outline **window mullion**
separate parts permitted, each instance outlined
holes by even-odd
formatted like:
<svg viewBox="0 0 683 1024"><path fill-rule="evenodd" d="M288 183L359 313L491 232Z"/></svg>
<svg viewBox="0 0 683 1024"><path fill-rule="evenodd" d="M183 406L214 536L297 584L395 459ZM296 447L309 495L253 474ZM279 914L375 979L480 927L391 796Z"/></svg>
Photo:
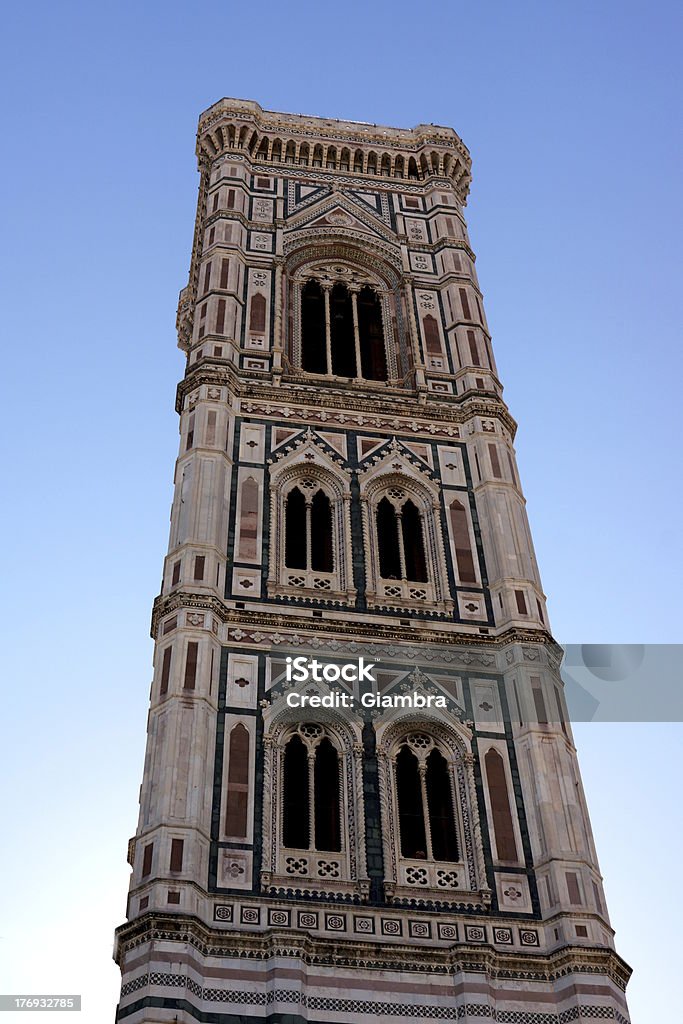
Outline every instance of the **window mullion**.
<svg viewBox="0 0 683 1024"><path fill-rule="evenodd" d="M312 569L312 499L306 499L306 519L305 523L306 545L306 570L310 572Z"/></svg>
<svg viewBox="0 0 683 1024"><path fill-rule="evenodd" d="M427 858L430 862L433 858L431 832L429 812L428 795L426 776L427 772L427 765L425 761L420 761L418 767L422 799L422 804L425 834L427 850L426 849Z"/></svg>
<svg viewBox="0 0 683 1024"><path fill-rule="evenodd" d="M351 294L355 350L356 364L356 379L363 379L360 342L358 315L357 300L357 290L353 289Z"/></svg>
<svg viewBox="0 0 683 1024"><path fill-rule="evenodd" d="M400 511L396 511L395 517L399 554L399 558L401 577L403 581L407 581L407 575L402 525L402 515Z"/></svg>
<svg viewBox="0 0 683 1024"><path fill-rule="evenodd" d="M323 287L324 292L325 314L326 344L326 356L327 374L332 375L332 350L331 327L330 304L330 298L331 286L326 283Z"/></svg>
<svg viewBox="0 0 683 1024"><path fill-rule="evenodd" d="M315 850L315 749L309 749L308 754L308 789L309 811L309 827L308 848L309 852Z"/></svg>

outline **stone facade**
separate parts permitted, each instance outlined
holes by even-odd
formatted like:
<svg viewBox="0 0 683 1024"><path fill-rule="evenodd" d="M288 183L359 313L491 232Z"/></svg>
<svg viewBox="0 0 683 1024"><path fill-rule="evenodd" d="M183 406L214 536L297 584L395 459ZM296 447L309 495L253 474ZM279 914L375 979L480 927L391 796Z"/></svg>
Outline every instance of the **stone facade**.
<svg viewBox="0 0 683 1024"><path fill-rule="evenodd" d="M629 1021L624 992L630 972L615 949L559 677L560 652L551 636L513 450L515 424L503 401L463 212L470 180L470 154L453 130L432 125L406 130L263 111L254 101L222 100L200 117L197 147L201 180L189 284L180 294L177 335L188 362L177 396L181 438L162 591L153 608L154 668L138 831L128 846L132 873L126 923L117 930L116 957L123 975L118 1021L333 1022L440 1020L549 1024L594 1020ZM304 657L326 666L362 659L374 665L374 683L288 680L287 659ZM302 711L286 701L346 693L351 706ZM304 790L293 785L295 758Z"/></svg>

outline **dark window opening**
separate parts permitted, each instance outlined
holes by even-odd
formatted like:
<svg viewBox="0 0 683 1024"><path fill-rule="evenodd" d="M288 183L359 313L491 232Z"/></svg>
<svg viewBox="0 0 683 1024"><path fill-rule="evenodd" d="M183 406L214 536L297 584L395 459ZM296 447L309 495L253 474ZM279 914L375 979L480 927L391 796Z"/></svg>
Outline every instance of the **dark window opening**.
<svg viewBox="0 0 683 1024"><path fill-rule="evenodd" d="M385 579L401 579L402 575L401 568L396 513L393 505L387 498L383 498L378 505L376 516L378 545L379 549L380 576Z"/></svg>
<svg viewBox="0 0 683 1024"><path fill-rule="evenodd" d="M421 788L417 757L405 746L400 752L396 761L396 783L399 812L399 825L401 852L402 856L413 858L417 857L426 858L426 841Z"/></svg>
<svg viewBox="0 0 683 1024"><path fill-rule="evenodd" d="M326 328L324 295L321 287L317 281L312 280L307 282L302 291L302 368L307 372L323 374L327 373L326 350Z"/></svg>
<svg viewBox="0 0 683 1024"><path fill-rule="evenodd" d="M427 759L427 771L426 778L430 827L433 859L437 860L454 861L458 860L458 850L453 805L452 793L447 762L438 750L433 749Z"/></svg>
<svg viewBox="0 0 683 1024"><path fill-rule="evenodd" d="M172 653L172 646L168 646L164 651L163 655L160 688L160 695L165 695L168 691L170 676Z"/></svg>
<svg viewBox="0 0 683 1024"><path fill-rule="evenodd" d="M144 847L142 869L141 873L142 877L146 877L151 873L152 865L153 848L154 844L150 843Z"/></svg>
<svg viewBox="0 0 683 1024"><path fill-rule="evenodd" d="M360 292L357 298L358 324L361 355L362 375L366 380L386 381L388 377L382 325L381 307L379 298L371 288L364 287Z"/></svg>
<svg viewBox="0 0 683 1024"><path fill-rule="evenodd" d="M283 842L285 847L299 849L309 849L309 798L308 757L306 748L298 736L294 736L287 744L284 761L284 775L283 798L284 809L283 828Z"/></svg>
<svg viewBox="0 0 683 1024"><path fill-rule="evenodd" d="M306 569L307 565L306 516L306 505L304 497L300 489L296 487L287 495L285 511L285 565L291 569Z"/></svg>
<svg viewBox="0 0 683 1024"><path fill-rule="evenodd" d="M335 284L330 294L330 318L332 357L332 371L335 375L345 377L356 377L355 341L351 295L343 284Z"/></svg>
<svg viewBox="0 0 683 1024"><path fill-rule="evenodd" d="M316 571L327 572L333 572L332 523L332 513L330 501L326 494L320 489L313 498L311 509L311 568ZM306 524L300 524L300 529Z"/></svg>
<svg viewBox="0 0 683 1024"><path fill-rule="evenodd" d="M396 759L396 792L398 799L398 829L400 837L400 851L403 857L419 857L423 859L427 857L427 839L425 833L425 822L422 806L422 790L417 758L405 745Z"/></svg>
<svg viewBox="0 0 683 1024"><path fill-rule="evenodd" d="M406 579L415 582L428 582L421 518L417 507L409 500L403 505L401 522L406 570Z"/></svg>
<svg viewBox="0 0 683 1024"><path fill-rule="evenodd" d="M198 652L199 646L198 642L190 641L187 645L184 679L183 685L185 689L195 690L197 672L198 658Z"/></svg>
<svg viewBox="0 0 683 1024"><path fill-rule="evenodd" d="M324 738L316 748L315 757L314 800L315 834L315 848L320 851L339 852L341 848L339 793L339 763L337 751L327 738Z"/></svg>
<svg viewBox="0 0 683 1024"><path fill-rule="evenodd" d="M184 840L175 838L171 839L171 848L169 870L174 872L178 872L182 871L183 865Z"/></svg>

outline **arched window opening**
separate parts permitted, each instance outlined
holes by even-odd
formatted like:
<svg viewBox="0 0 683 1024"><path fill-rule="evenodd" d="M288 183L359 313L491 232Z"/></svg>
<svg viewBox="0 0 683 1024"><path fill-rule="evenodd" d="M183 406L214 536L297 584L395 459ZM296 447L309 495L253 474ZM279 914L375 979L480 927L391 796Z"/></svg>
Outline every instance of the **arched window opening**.
<svg viewBox="0 0 683 1024"><path fill-rule="evenodd" d="M287 743L284 760L283 803L283 843L285 847L297 849L308 849L310 840L309 825L309 770L307 749L299 736L294 735Z"/></svg>
<svg viewBox="0 0 683 1024"><path fill-rule="evenodd" d="M493 747L485 754L485 763L496 848L499 861L518 861L518 856L504 764L501 755Z"/></svg>
<svg viewBox="0 0 683 1024"><path fill-rule="evenodd" d="M421 783L417 758L407 747L403 747L396 758L396 786L399 814L399 826L401 854L405 857L423 859L427 859L427 847Z"/></svg>
<svg viewBox="0 0 683 1024"><path fill-rule="evenodd" d="M296 486L287 496L285 510L285 565L291 569L307 569L306 508L306 503L303 493Z"/></svg>
<svg viewBox="0 0 683 1024"><path fill-rule="evenodd" d="M390 158L388 154L383 154L381 160L381 174L389 177L390 171Z"/></svg>
<svg viewBox="0 0 683 1024"><path fill-rule="evenodd" d="M227 802L225 831L228 836L244 838L247 834L248 807L249 747L249 733L243 725L237 724L230 732Z"/></svg>
<svg viewBox="0 0 683 1024"><path fill-rule="evenodd" d="M378 504L376 516L377 534L379 552L380 574L381 578L399 580L403 577L400 554L398 527L396 511L393 505L387 498L383 498Z"/></svg>
<svg viewBox="0 0 683 1024"><path fill-rule="evenodd" d="M281 140L277 139L273 144L272 149L272 155L271 157L273 161L280 162L282 157L282 144Z"/></svg>
<svg viewBox="0 0 683 1024"><path fill-rule="evenodd" d="M317 746L315 754L314 795L315 849L319 851L341 852L340 808L339 803L339 761L337 751L326 736Z"/></svg>
<svg viewBox="0 0 683 1024"><path fill-rule="evenodd" d="M285 158L285 162L289 164L295 163L295 142L291 140L286 143Z"/></svg>
<svg viewBox="0 0 683 1024"><path fill-rule="evenodd" d="M404 157L400 155L395 158L394 172L394 176L402 178L404 177Z"/></svg>
<svg viewBox="0 0 683 1024"><path fill-rule="evenodd" d="M329 573L334 573L333 523L332 508L329 497L322 489L318 489L311 499L307 499L298 487L294 487L287 495L285 507L285 567L291 569ZM308 585L315 585L315 581L310 581Z"/></svg>
<svg viewBox="0 0 683 1024"><path fill-rule="evenodd" d="M302 290L301 304L302 332L302 367L306 372L323 374L327 373L325 301L323 291L319 283L314 280L309 280Z"/></svg>
<svg viewBox="0 0 683 1024"><path fill-rule="evenodd" d="M268 146L268 138L264 136L256 154L257 159L265 160L267 156Z"/></svg>
<svg viewBox="0 0 683 1024"><path fill-rule="evenodd" d="M340 170L344 171L348 171L350 168L350 153L349 149L345 148L341 150L340 159Z"/></svg>
<svg viewBox="0 0 683 1024"><path fill-rule="evenodd" d="M300 145L299 156L299 164L305 165L309 164L310 150L308 143L304 143Z"/></svg>
<svg viewBox="0 0 683 1024"><path fill-rule="evenodd" d="M333 572L332 517L331 503L324 491L318 490L314 496L311 505L311 570L325 572Z"/></svg>
<svg viewBox="0 0 683 1024"><path fill-rule="evenodd" d="M380 301L376 293L370 288L366 286L360 292L357 298L358 326L360 341L362 376L369 380L383 381L387 380L387 367L382 325L382 317Z"/></svg>
<svg viewBox="0 0 683 1024"><path fill-rule="evenodd" d="M326 167L331 168L336 168L337 160L337 152L335 147L330 147L327 152L326 163Z"/></svg>
<svg viewBox="0 0 683 1024"><path fill-rule="evenodd" d="M456 564L459 579L461 583L475 583L477 580L469 532L467 514L464 506L460 501L456 500L450 503L449 511L455 548Z"/></svg>
<svg viewBox="0 0 683 1024"><path fill-rule="evenodd" d="M458 848L451 786L447 761L437 749L433 749L427 757L427 765L426 780L431 840L433 860L455 861L458 859Z"/></svg>
<svg viewBox="0 0 683 1024"><path fill-rule="evenodd" d="M408 164L408 178L414 180L418 180L418 171L417 164L414 157L410 156Z"/></svg>
<svg viewBox="0 0 683 1024"><path fill-rule="evenodd" d="M332 289L330 296L330 315L332 358L332 371L335 375L345 377L356 377L355 339L352 306L350 293L344 285L337 283Z"/></svg>
<svg viewBox="0 0 683 1024"><path fill-rule="evenodd" d="M354 165L353 169L357 172L362 172L363 166L363 154L361 150L356 150L354 156Z"/></svg>
<svg viewBox="0 0 683 1024"><path fill-rule="evenodd" d="M314 147L313 154L313 159L312 163L314 167L322 167L323 151L322 146L318 144Z"/></svg>
<svg viewBox="0 0 683 1024"><path fill-rule="evenodd" d="M377 154L373 151L368 155L367 164L367 172L373 174L377 174Z"/></svg>
<svg viewBox="0 0 683 1024"><path fill-rule="evenodd" d="M419 511L412 501L408 500L402 507L401 525L405 564L405 578L410 581L419 582L427 582L428 578L421 517Z"/></svg>

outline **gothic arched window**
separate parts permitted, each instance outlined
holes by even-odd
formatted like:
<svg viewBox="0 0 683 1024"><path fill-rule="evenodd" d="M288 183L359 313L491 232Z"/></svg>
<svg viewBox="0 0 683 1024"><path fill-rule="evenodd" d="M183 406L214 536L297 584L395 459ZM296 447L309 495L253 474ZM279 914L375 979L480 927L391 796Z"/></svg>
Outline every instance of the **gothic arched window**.
<svg viewBox="0 0 683 1024"><path fill-rule="evenodd" d="M300 322L298 340L293 344L294 362L306 372L373 381L385 381L389 379L388 360L381 298L373 286L354 281L348 268L323 270L324 284L313 276L298 288L295 299L300 304Z"/></svg>
<svg viewBox="0 0 683 1024"><path fill-rule="evenodd" d="M311 504L311 544L310 567L314 571L333 573L334 567L332 525L332 512L330 500L323 490L318 490L313 497Z"/></svg>
<svg viewBox="0 0 683 1024"><path fill-rule="evenodd" d="M334 556L332 510L330 499L322 489L318 489L311 497L305 497L297 485L287 494L285 508L285 568L328 573L334 572Z"/></svg>
<svg viewBox="0 0 683 1024"><path fill-rule="evenodd" d="M311 724L301 727L306 743L298 733L290 738L285 749L282 784L283 802L283 846L290 849L324 852L340 852L342 848L340 813L340 769L338 752L320 726ZM310 776L311 771L313 775L312 786Z"/></svg>
<svg viewBox="0 0 683 1024"><path fill-rule="evenodd" d="M419 510L410 499L397 506L385 497L378 504L376 518L380 568L380 575L385 579L407 580L413 582L427 582L428 578L423 535L422 521Z"/></svg>
<svg viewBox="0 0 683 1024"><path fill-rule="evenodd" d="M307 569L307 540L305 527L306 517L306 501L303 494L298 487L294 487L287 496L285 510L285 564L288 568L297 569Z"/></svg>
<svg viewBox="0 0 683 1024"><path fill-rule="evenodd" d="M314 791L315 848L320 851L339 852L341 848L339 801L339 761L337 751L328 738L324 738L318 745L315 752Z"/></svg>
<svg viewBox="0 0 683 1024"><path fill-rule="evenodd" d="M427 735L416 734L409 737L397 755L395 772L401 856L414 860L457 862L459 855L453 795L448 763L443 755Z"/></svg>
<svg viewBox="0 0 683 1024"><path fill-rule="evenodd" d="M352 546L350 542L350 490L349 479L320 448L311 443L300 441L289 454L271 469L270 486L270 541L268 547L269 572L267 586L270 595L288 599L332 599L335 603L351 604L354 600ZM317 460L310 468L307 459Z"/></svg>
<svg viewBox="0 0 683 1024"><path fill-rule="evenodd" d="M309 767L307 749L299 736L295 735L288 742L285 750L283 784L283 843L287 848L308 849L310 831L309 784Z"/></svg>

